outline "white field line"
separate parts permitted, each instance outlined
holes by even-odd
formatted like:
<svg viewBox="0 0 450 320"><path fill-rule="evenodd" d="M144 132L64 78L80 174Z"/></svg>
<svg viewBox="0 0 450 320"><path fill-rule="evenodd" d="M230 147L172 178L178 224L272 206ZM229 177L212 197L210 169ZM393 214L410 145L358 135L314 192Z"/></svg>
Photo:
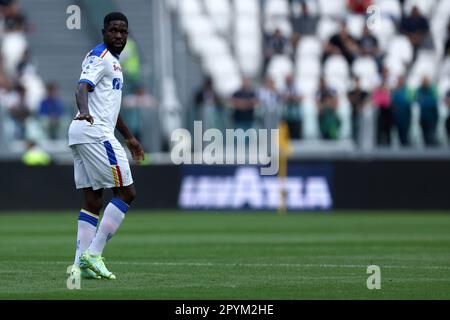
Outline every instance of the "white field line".
<svg viewBox="0 0 450 320"><path fill-rule="evenodd" d="M183 266L206 267L247 267L251 268L268 267L278 268L276 267L297 268L348 268L352 269L359 268L367 268L368 264L309 264L287 263L234 263L200 262L172 262L168 261L140 262L132 262L108 260L112 264L122 265L163 266ZM412 265L386 265L378 264L380 268L397 269L422 269L429 270L427 269L442 270L450 270L450 266L424 265L410 266ZM66 261L33 261L30 263L47 264L71 264ZM10 263L14 261L9 261Z"/></svg>

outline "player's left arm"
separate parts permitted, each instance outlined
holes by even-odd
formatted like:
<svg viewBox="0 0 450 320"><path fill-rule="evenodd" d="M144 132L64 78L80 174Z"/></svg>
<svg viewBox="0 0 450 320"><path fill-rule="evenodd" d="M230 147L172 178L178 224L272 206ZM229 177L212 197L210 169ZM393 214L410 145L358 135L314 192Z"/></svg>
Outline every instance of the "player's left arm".
<svg viewBox="0 0 450 320"><path fill-rule="evenodd" d="M125 140L125 142L131 153L134 160L136 161L140 161L144 160L144 151L141 145L136 138L132 134L123 120L119 114L116 125L116 129L121 133Z"/></svg>

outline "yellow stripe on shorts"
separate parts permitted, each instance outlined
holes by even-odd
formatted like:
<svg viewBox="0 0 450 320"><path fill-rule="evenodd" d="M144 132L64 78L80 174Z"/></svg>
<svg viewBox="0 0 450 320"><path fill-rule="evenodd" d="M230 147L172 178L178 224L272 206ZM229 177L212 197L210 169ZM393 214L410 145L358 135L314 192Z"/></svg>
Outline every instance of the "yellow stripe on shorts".
<svg viewBox="0 0 450 320"><path fill-rule="evenodd" d="M115 186L118 187L119 185L118 177L117 174L115 166L112 166L111 169L113 174Z"/></svg>

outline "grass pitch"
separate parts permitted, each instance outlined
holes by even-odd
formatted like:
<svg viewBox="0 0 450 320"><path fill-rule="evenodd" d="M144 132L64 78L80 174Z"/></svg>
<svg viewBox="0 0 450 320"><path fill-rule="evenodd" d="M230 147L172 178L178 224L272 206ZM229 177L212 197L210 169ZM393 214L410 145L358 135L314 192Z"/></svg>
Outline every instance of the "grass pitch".
<svg viewBox="0 0 450 320"><path fill-rule="evenodd" d="M377 212L329 213L289 213L281 216L269 213L237 213L138 212L131 209L117 235L109 242L104 253L107 265L117 276L117 281L81 280L81 290L67 290L66 285L66 269L73 261L76 234L77 212L0 214L0 299L450 299L450 214L426 212L415 213ZM373 264L381 267L381 290L367 290L366 267Z"/></svg>

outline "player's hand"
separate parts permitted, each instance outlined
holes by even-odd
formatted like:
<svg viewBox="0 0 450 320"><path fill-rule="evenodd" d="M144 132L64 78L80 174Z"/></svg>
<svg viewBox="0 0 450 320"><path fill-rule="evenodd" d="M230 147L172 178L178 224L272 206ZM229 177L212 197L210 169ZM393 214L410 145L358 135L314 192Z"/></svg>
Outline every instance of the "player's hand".
<svg viewBox="0 0 450 320"><path fill-rule="evenodd" d="M134 138L125 139L125 143L126 143L132 155L134 161L140 161L144 160L144 151L141 145L136 138L132 137Z"/></svg>
<svg viewBox="0 0 450 320"><path fill-rule="evenodd" d="M79 115L73 119L76 120L85 120L89 122L91 124L95 123L94 122L94 118L89 114L81 114Z"/></svg>

